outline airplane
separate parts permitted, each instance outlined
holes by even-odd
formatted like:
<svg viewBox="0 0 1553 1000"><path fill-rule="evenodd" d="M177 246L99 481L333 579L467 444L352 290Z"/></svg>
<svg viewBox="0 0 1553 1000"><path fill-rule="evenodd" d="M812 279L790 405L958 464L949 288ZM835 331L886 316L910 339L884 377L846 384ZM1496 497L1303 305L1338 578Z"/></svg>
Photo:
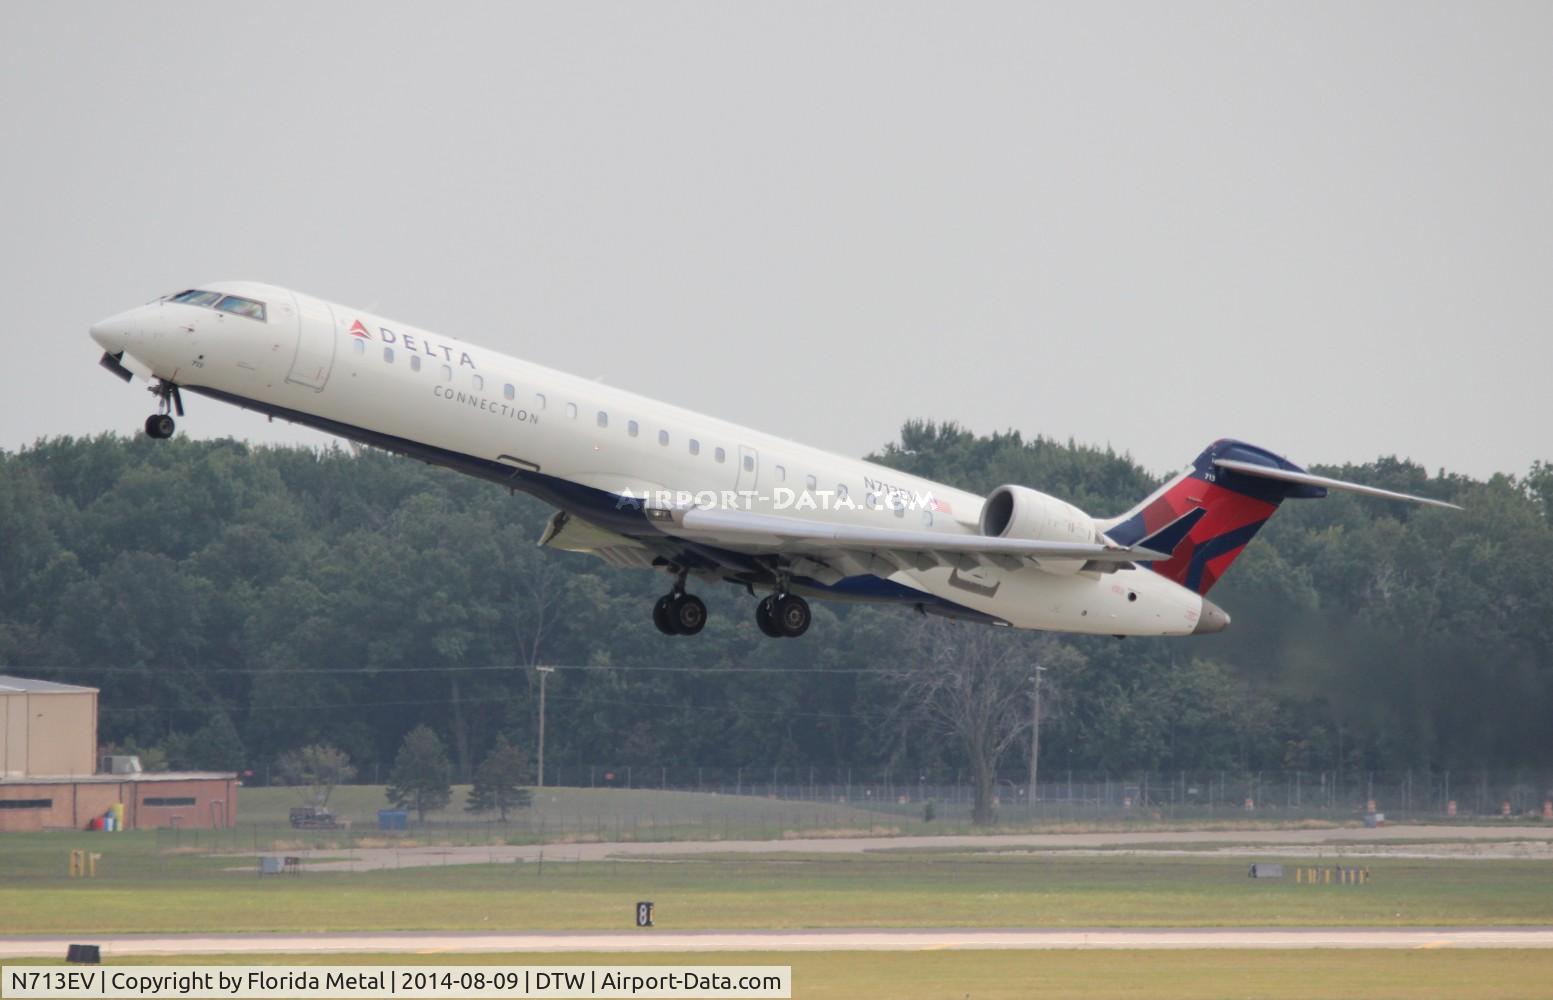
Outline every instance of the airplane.
<svg viewBox="0 0 1553 1000"><path fill-rule="evenodd" d="M248 281L222 281L183 290L92 324L89 335L104 351L100 364L124 380L146 380L158 403L144 430L156 440L171 437L187 391L445 467L532 495L557 508L539 542L553 549L590 553L617 567L656 568L674 580L652 609L652 620L664 635L696 635L708 620L704 602L686 589L690 580L734 583L755 597L759 631L774 638L802 636L812 621L808 598L900 605L927 614L1015 628L1118 636L1175 636L1220 632L1231 618L1206 595L1283 500L1322 498L1330 489L1447 508L1453 504L1318 476L1263 448L1232 439L1217 440L1154 493L1118 517L1094 518L1069 503L1017 483L1001 486L985 497L862 460L840 456L285 288Z"/></svg>

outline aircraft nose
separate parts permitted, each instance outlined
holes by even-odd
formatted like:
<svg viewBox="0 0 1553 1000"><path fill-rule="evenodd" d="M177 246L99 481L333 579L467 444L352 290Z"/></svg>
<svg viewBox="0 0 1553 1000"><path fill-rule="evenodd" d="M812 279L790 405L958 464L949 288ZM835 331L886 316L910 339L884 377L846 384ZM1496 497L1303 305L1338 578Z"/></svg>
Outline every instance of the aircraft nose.
<svg viewBox="0 0 1553 1000"><path fill-rule="evenodd" d="M1215 604L1203 597L1201 614L1192 634L1204 634L1220 632L1228 628L1231 622L1230 616Z"/></svg>
<svg viewBox="0 0 1553 1000"><path fill-rule="evenodd" d="M89 333L92 339L109 353L118 353L124 351L129 344L140 332L140 326L138 310L132 310L98 321L90 326Z"/></svg>

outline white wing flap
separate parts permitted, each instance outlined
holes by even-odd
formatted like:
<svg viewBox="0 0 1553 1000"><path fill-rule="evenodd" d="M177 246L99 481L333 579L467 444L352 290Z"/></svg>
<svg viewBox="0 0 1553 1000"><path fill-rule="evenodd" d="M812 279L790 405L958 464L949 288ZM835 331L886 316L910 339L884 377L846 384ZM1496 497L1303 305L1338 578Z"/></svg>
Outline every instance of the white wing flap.
<svg viewBox="0 0 1553 1000"><path fill-rule="evenodd" d="M651 566L652 552L638 542L558 510L548 523L538 543L541 547L548 547L560 550L593 554L614 566L624 568Z"/></svg>
<svg viewBox="0 0 1553 1000"><path fill-rule="evenodd" d="M659 513L658 525L669 534L736 549L791 553L811 553L831 551L870 552L894 563L926 568L938 565L961 565L963 560L982 558L1007 565L1007 560L1078 560L1111 563L1125 563L1168 559L1170 554L1115 545L1040 541L827 523L782 516L713 508L698 508Z"/></svg>

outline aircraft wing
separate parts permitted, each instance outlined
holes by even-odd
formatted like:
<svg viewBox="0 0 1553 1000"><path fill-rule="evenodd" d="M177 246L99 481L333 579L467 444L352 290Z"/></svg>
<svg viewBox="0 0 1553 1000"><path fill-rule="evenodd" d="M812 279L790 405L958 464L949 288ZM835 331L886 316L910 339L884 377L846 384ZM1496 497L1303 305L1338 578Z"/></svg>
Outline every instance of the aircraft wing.
<svg viewBox="0 0 1553 1000"><path fill-rule="evenodd" d="M941 565L969 569L984 562L1014 570L1029 561L1082 561L1109 565L1169 559L1169 552L1104 543L1053 542L828 523L793 517L714 508L693 508L680 510L652 510L649 515L663 532L690 541L720 546L748 553L772 553L823 558L830 554L873 555L902 568L930 569Z"/></svg>

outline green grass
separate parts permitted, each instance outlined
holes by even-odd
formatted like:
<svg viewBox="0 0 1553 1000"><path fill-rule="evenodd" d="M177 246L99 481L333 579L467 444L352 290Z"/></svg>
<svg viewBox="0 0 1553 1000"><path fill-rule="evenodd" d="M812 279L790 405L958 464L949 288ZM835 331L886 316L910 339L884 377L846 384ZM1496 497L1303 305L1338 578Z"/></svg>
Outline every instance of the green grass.
<svg viewBox="0 0 1553 1000"><path fill-rule="evenodd" d="M634 954L330 955L172 957L146 960L146 964L375 965L384 964L547 966L700 965L791 965L795 999L836 1000L873 996L904 1000L1055 1000L1081 996L1088 1000L1177 1000L1230 997L1242 1000L1528 1000L1547 997L1553 977L1553 951L1440 950L1420 951L1002 951Z"/></svg>
<svg viewBox="0 0 1553 1000"><path fill-rule="evenodd" d="M474 865L256 878L251 859L161 850L152 834L118 835L9 835L0 862L0 933L178 931L220 928L230 931L294 930L591 929L628 927L635 899L654 899L662 926L678 929L847 927L1142 926L1492 925L1553 923L1553 867L1541 861L1372 860L1373 881L1364 887L1247 880L1241 859L1212 857L978 855L957 852L847 855L778 854L585 863ZM64 879L67 849L83 845L103 853L99 879Z"/></svg>
<svg viewBox="0 0 1553 1000"><path fill-rule="evenodd" d="M455 786L448 808L428 813L424 825L413 821L408 836L422 841L531 843L573 839L603 840L771 839L846 831L887 835L940 835L954 833L1061 832L1156 830L1246 830L1336 826L1334 819L1295 815L1250 817L1236 809L1169 817L1151 812L1075 810L1053 805L1034 817L1017 806L1002 810L998 827L984 830L971 825L968 804L937 804L937 819L925 823L922 803L797 801L700 792L607 788L551 788L534 791L534 806L512 812L507 823L464 811L468 786ZM238 828L252 841L257 826L259 838L308 838L332 842L377 834L377 811L389 806L382 786L359 785L336 788L328 806L351 826L349 832L292 834L288 826L289 809L305 802L306 788L244 788L238 797ZM1357 827L1357 815L1343 820Z"/></svg>
<svg viewBox="0 0 1553 1000"><path fill-rule="evenodd" d="M410 838L461 843L503 842L524 843L583 838L597 840L754 839L780 838L786 833L841 829L895 833L927 827L919 820L843 803L787 801L752 797L643 789L534 789L534 806L511 812L505 824L488 814L472 815L464 810L469 786L455 786L447 809L427 813L425 825L418 824L412 812ZM333 792L328 807L351 826L348 834L320 832L294 835L287 828L290 808L303 803L307 789L279 788L244 788L239 795L238 831L260 827L260 837L306 837L336 841L348 836L376 836L378 810L390 807L381 786L342 786Z"/></svg>

